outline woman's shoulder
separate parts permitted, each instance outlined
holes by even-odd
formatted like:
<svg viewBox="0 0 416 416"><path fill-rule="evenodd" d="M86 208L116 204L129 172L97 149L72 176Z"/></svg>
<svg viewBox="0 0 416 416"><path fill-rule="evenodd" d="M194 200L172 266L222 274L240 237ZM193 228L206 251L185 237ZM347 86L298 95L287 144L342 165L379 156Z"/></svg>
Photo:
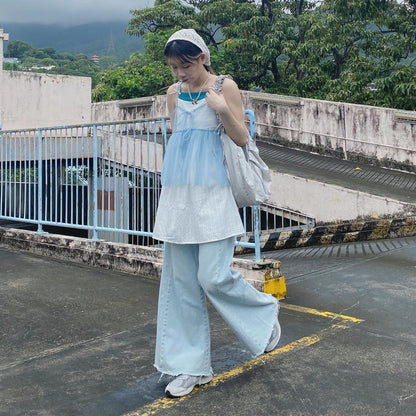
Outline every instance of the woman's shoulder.
<svg viewBox="0 0 416 416"><path fill-rule="evenodd" d="M228 91L237 89L238 91L238 87L232 76L227 74L220 74L222 75L218 75L212 87L214 91L228 90Z"/></svg>
<svg viewBox="0 0 416 416"><path fill-rule="evenodd" d="M179 83L175 83L170 86L167 90L166 96L167 98L167 106L169 115L171 115L176 106L177 97L180 90L180 88Z"/></svg>
<svg viewBox="0 0 416 416"><path fill-rule="evenodd" d="M223 87L226 88L231 88L235 89L236 87L238 90L238 86L237 83L236 83L231 75L225 75L224 78L223 83Z"/></svg>
<svg viewBox="0 0 416 416"><path fill-rule="evenodd" d="M227 93L234 93L239 92L239 88L237 84L231 75L219 75L216 80L215 83L216 84L214 90L223 91L223 93L227 95Z"/></svg>
<svg viewBox="0 0 416 416"><path fill-rule="evenodd" d="M167 95L175 94L181 89L179 84L181 83L177 82L168 87L167 91Z"/></svg>

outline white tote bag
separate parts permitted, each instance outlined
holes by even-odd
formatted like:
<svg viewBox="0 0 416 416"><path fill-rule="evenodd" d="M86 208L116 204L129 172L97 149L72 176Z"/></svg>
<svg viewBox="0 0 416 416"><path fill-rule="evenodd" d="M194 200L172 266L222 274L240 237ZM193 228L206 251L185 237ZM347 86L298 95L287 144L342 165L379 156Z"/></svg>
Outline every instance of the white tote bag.
<svg viewBox="0 0 416 416"><path fill-rule="evenodd" d="M239 208L260 204L269 199L271 192L271 180L269 168L260 157L258 149L254 141L247 130L248 142L243 146L238 146L226 133L222 126L219 130L223 147L224 161L231 187L236 203ZM217 79L212 88L217 93L221 92L223 79L230 76L220 75Z"/></svg>
<svg viewBox="0 0 416 416"><path fill-rule="evenodd" d="M248 133L248 142L242 147L237 145L222 129L221 135L221 139L223 147L224 160L233 195L239 208L248 206L257 205L262 203L269 199L271 192L271 179L269 170L267 166L261 158L257 147L254 141Z"/></svg>

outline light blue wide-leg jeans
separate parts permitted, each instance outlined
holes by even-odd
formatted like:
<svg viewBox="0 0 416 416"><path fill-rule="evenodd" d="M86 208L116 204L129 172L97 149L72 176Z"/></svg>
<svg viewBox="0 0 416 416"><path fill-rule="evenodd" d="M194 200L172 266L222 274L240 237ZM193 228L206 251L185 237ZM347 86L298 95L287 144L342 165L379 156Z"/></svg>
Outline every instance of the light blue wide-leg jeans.
<svg viewBox="0 0 416 416"><path fill-rule="evenodd" d="M223 240L200 244L179 244L165 243L164 261L159 294L155 366L161 373L172 375L186 374L198 376L211 374L210 331L206 297L253 355L257 356L263 353L270 337L278 308L278 301L272 296L258 291L243 278L237 271L230 269L234 251L234 237Z"/></svg>

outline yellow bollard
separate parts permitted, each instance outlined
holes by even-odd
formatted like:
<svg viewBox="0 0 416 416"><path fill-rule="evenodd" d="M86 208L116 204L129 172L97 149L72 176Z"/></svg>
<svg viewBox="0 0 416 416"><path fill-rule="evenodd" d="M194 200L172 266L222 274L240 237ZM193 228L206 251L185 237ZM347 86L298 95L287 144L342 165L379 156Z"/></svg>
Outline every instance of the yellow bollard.
<svg viewBox="0 0 416 416"><path fill-rule="evenodd" d="M280 268L280 261L274 261L272 267L264 272L264 282L263 291L274 296L279 300L286 298L287 294L286 282L284 276L281 275Z"/></svg>

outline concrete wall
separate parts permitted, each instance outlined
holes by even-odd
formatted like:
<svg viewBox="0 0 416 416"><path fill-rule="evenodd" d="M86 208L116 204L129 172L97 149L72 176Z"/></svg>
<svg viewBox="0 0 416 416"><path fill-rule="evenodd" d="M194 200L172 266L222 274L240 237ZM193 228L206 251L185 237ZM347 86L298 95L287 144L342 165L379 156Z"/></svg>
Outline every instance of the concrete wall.
<svg viewBox="0 0 416 416"><path fill-rule="evenodd" d="M96 103L92 103L91 108L91 122L94 123L109 122L129 120L148 118L167 117L166 104L165 96L155 96L153 97L143 97L135 99L120 100Z"/></svg>
<svg viewBox="0 0 416 416"><path fill-rule="evenodd" d="M364 160L377 164L398 167L416 171L416 112L401 112L391 109L281 96L248 92L242 92L244 107L254 110L256 117L256 133L263 140L339 156ZM323 183L272 171L272 195L270 201L278 206L301 212L316 219L317 223L335 223L360 219L374 219L387 217L415 215L416 207L412 204ZM96 103L92 105L92 122L99 122L166 116L166 104L164 95L133 100L115 101L107 103ZM409 119L397 117L400 113Z"/></svg>
<svg viewBox="0 0 416 416"><path fill-rule="evenodd" d="M295 210L314 218L318 224L323 223L333 224L344 221L355 221L359 219L376 219L386 217L403 217L416 214L416 205L351 189L283 173L272 171L272 185L270 202L280 207Z"/></svg>
<svg viewBox="0 0 416 416"><path fill-rule="evenodd" d="M256 115L256 131L258 136L265 140L349 159L368 161L379 165L416 171L416 112L408 112L391 109L250 92L244 91L242 94L245 107L253 110ZM145 97L134 99L91 104L91 78L83 77L1 71L0 108L0 123L4 130L89 123L90 122L108 122L166 116L165 96Z"/></svg>
<svg viewBox="0 0 416 416"><path fill-rule="evenodd" d="M383 166L401 168L416 171L416 112L408 112L385 108L291 97L246 92L243 97L247 108L251 108L256 113L257 133L261 138L276 142L328 154L333 154L343 158L368 161Z"/></svg>
<svg viewBox="0 0 416 416"><path fill-rule="evenodd" d="M416 112L408 112L385 108L350 104L250 92L242 92L245 108L254 110L256 117L256 132L260 139L354 160L361 160L384 166L416 171ZM92 122L123 120L138 118L157 117L166 115L165 96L158 96L134 100L115 101L108 103L96 103L92 105Z"/></svg>
<svg viewBox="0 0 416 416"><path fill-rule="evenodd" d="M25 72L2 71L1 77L0 102L0 122L3 130L9 130L39 127L57 126L89 123L91 119L91 79L87 77L79 77L63 75L40 74Z"/></svg>

